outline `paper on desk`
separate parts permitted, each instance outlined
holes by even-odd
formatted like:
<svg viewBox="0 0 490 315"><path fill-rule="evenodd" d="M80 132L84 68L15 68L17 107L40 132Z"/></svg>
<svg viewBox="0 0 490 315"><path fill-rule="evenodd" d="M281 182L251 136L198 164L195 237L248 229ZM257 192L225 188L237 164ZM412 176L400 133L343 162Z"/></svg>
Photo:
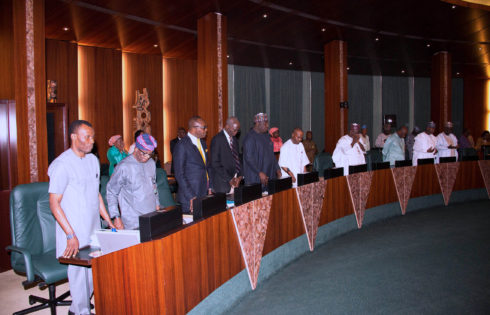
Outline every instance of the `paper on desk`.
<svg viewBox="0 0 490 315"><path fill-rule="evenodd" d="M189 214L183 214L183 224L188 224L193 222L193 215Z"/></svg>

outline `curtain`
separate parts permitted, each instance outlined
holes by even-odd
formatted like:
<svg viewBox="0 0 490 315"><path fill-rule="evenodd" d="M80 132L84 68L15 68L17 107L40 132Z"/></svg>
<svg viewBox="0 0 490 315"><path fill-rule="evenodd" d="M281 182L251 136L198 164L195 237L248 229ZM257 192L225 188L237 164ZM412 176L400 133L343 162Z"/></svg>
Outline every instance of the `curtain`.
<svg viewBox="0 0 490 315"><path fill-rule="evenodd" d="M370 139L371 146L374 146L375 139L372 134L373 128L373 80L372 76L364 75L348 75L348 103L349 101L348 120L349 123L357 123L361 126L365 124L367 126Z"/></svg>
<svg viewBox="0 0 490 315"><path fill-rule="evenodd" d="M430 121L431 117L431 79L426 77L415 77L414 80L414 126L418 126L421 130L425 130L426 125Z"/></svg>
<svg viewBox="0 0 490 315"><path fill-rule="evenodd" d="M384 76L382 83L382 113L383 117L388 114L395 114L397 121L397 127L409 123L409 84L408 77L402 77Z"/></svg>
<svg viewBox="0 0 490 315"><path fill-rule="evenodd" d="M312 72L311 75L311 127L314 140L318 148L319 152L322 152L324 148L324 144L325 120L325 113L324 106L325 102L324 85L324 72Z"/></svg>

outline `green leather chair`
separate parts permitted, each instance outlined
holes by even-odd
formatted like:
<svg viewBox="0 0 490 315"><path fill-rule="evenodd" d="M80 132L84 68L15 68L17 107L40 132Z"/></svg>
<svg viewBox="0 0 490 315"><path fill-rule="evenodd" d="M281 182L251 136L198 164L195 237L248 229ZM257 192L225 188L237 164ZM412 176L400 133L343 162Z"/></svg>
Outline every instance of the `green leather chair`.
<svg viewBox="0 0 490 315"><path fill-rule="evenodd" d="M320 177L324 177L324 172L325 170L333 167L334 165L331 154L326 152L322 152L315 157L313 165L314 170L318 172Z"/></svg>
<svg viewBox="0 0 490 315"><path fill-rule="evenodd" d="M157 187L159 195L159 201L161 206L165 207L172 206L176 205L176 203L173 197L172 198L172 193L169 185L166 171L161 168L157 168L156 173Z"/></svg>
<svg viewBox="0 0 490 315"><path fill-rule="evenodd" d="M67 265L60 264L56 257L55 219L51 212L49 204L48 182L19 185L14 188L10 195L10 222L12 238L12 245L6 248L11 254L11 265L14 271L26 275L27 280L23 282L24 288L37 283L42 288L47 286L49 291L49 299L30 295L29 304L42 303L29 308L13 314L25 314L47 308L51 308L51 314L56 314L56 305L70 305L72 301L63 301L70 295L69 291L56 298L55 291L56 283L67 279Z"/></svg>

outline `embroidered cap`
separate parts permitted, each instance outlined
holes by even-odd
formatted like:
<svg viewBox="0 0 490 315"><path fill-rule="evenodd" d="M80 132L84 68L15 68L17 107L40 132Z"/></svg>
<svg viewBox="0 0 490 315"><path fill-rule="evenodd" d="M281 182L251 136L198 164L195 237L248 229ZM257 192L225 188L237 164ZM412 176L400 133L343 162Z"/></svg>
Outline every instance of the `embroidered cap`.
<svg viewBox="0 0 490 315"><path fill-rule="evenodd" d="M429 123L428 121L427 127L430 128L435 128L436 126L435 122L431 121Z"/></svg>
<svg viewBox="0 0 490 315"><path fill-rule="evenodd" d="M265 113L259 113L254 116L254 122L259 122L268 121L268 115Z"/></svg>
<svg viewBox="0 0 490 315"><path fill-rule="evenodd" d="M113 135L109 140L108 142L109 146L113 146L116 142L116 141L123 136L120 135Z"/></svg>
<svg viewBox="0 0 490 315"><path fill-rule="evenodd" d="M157 143L154 137L148 134L144 133L139 136L138 136L136 140L135 145L138 149L148 151L152 151L157 147Z"/></svg>

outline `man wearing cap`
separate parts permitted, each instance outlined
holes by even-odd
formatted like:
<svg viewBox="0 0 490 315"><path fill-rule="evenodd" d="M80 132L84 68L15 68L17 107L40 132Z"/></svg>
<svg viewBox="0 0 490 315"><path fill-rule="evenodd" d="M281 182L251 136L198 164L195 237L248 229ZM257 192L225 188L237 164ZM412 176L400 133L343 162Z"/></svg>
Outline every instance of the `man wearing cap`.
<svg viewBox="0 0 490 315"><path fill-rule="evenodd" d="M433 134L436 126L434 122L432 121L427 124L426 130L415 137L415 141L413 149L413 154L412 163L415 167L417 164L418 159L436 158L437 150L436 145L437 139Z"/></svg>
<svg viewBox="0 0 490 315"><path fill-rule="evenodd" d="M107 185L107 199L110 216L114 219L114 224L117 229L139 229L139 216L159 209L159 199L156 180L156 166L154 160L150 158L154 150L157 146L156 140L149 134L144 133L136 138L134 153L129 156L119 163ZM119 214L118 205L121 211Z"/></svg>
<svg viewBox="0 0 490 315"><path fill-rule="evenodd" d="M349 175L349 166L364 164L366 163L364 155L365 149L363 145L360 140L361 136L359 132L360 132L360 126L356 123L352 123L349 127L349 133L341 137L337 143L334 151L332 157L334 163L336 167L344 167L344 175Z"/></svg>
<svg viewBox="0 0 490 315"><path fill-rule="evenodd" d="M189 119L188 124L188 132L186 136L176 144L173 155L174 163L175 177L178 183L178 193L177 198L182 207L183 213L193 213L193 200L203 197L211 193L212 179L211 161L207 152L206 143L204 139L207 134L207 126L205 121L199 116L194 116Z"/></svg>
<svg viewBox="0 0 490 315"><path fill-rule="evenodd" d="M408 132L408 128L405 126L401 126L398 130L389 137L386 141L382 151L383 159L384 162L390 161L390 165L395 165L395 161L401 160L405 160L405 142L404 138Z"/></svg>
<svg viewBox="0 0 490 315"><path fill-rule="evenodd" d="M269 125L268 120L268 114L260 113L254 116L254 126L246 135L243 142L243 166L245 185L261 183L264 190L267 185L269 179L275 179L281 176L281 172L277 161L274 155L273 143L267 133Z"/></svg>
<svg viewBox="0 0 490 315"><path fill-rule="evenodd" d="M383 147L387 139L391 134L391 125L390 123L386 123L383 125L383 129L382 133L379 134L375 142L376 147L380 148L384 148Z"/></svg>
<svg viewBox="0 0 490 315"><path fill-rule="evenodd" d="M367 133L368 133L367 127L364 123L361 128L361 136L360 140L362 143L364 147L365 151L366 152L370 150L370 141L369 137Z"/></svg>
<svg viewBox="0 0 490 315"><path fill-rule="evenodd" d="M452 122L446 122L444 126L444 131L440 133L436 138L437 139L436 146L438 152L437 156L439 160L440 157L454 157L458 158L458 151L457 153L458 145L458 141L456 137L452 132L453 126Z"/></svg>

